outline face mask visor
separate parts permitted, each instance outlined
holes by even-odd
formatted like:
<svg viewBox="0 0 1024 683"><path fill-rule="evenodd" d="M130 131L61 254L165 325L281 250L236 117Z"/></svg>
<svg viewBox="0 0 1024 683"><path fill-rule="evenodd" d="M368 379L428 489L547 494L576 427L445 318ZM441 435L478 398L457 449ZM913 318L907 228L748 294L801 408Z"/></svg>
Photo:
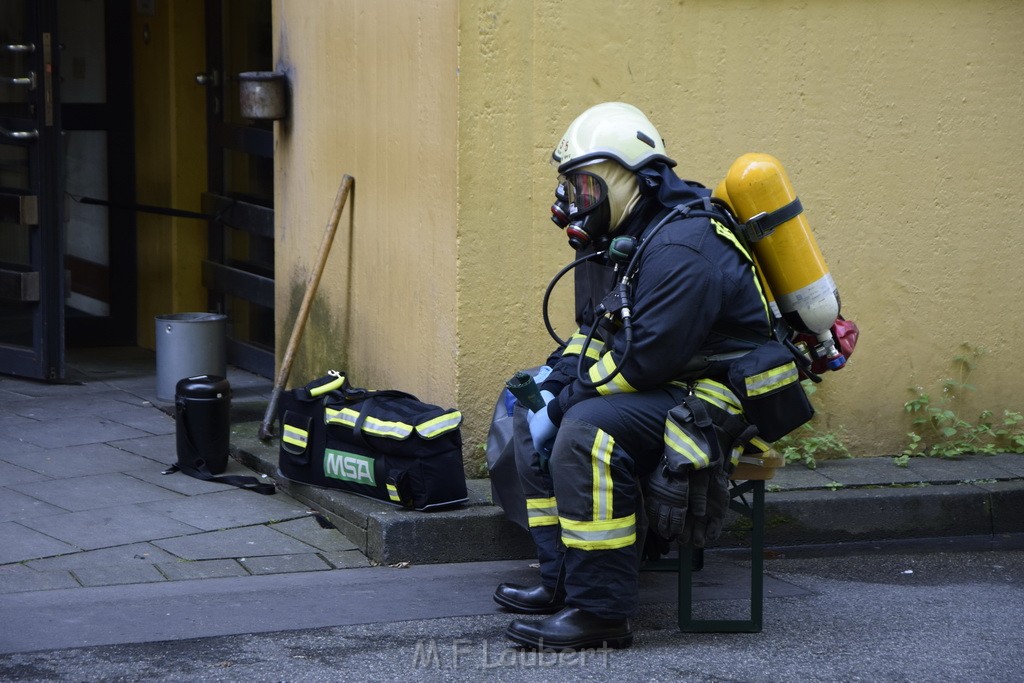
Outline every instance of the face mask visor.
<svg viewBox="0 0 1024 683"><path fill-rule="evenodd" d="M564 195L564 200L568 206L568 216L574 218L590 212L600 205L607 198L607 186L602 178L592 173L584 171L574 171L559 176L559 189L555 195Z"/></svg>

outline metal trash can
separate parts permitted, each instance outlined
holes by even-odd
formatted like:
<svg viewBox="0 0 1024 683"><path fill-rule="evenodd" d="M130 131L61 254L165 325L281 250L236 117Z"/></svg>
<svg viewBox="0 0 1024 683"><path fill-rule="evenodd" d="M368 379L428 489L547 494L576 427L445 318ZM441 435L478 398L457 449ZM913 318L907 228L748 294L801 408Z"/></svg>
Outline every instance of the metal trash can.
<svg viewBox="0 0 1024 683"><path fill-rule="evenodd" d="M157 398L169 402L175 400L175 388L180 379L205 374L226 377L226 315L213 313L178 313L155 316L156 338Z"/></svg>
<svg viewBox="0 0 1024 683"><path fill-rule="evenodd" d="M212 474L220 474L226 469L229 452L230 434L230 406L231 392L229 382L222 376L200 375L182 379L177 383L175 394L176 444L178 467L186 472L205 469Z"/></svg>

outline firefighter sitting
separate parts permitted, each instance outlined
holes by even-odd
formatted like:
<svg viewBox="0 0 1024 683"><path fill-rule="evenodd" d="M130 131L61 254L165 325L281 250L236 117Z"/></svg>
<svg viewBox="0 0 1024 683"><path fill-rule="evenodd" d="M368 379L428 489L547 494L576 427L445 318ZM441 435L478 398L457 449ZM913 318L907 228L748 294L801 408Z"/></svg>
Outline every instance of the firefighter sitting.
<svg viewBox="0 0 1024 683"><path fill-rule="evenodd" d="M577 332L547 360L550 371L539 386L546 406L532 411L518 403L513 414L515 459L541 569L537 586L499 585L493 599L511 612L544 617L511 621L507 637L525 647L558 650L630 646L633 637L629 621L638 608L638 577L645 532L670 541L685 535L701 547L717 535L728 499L728 465L739 443L718 426L708 425L706 406L736 414L740 403L724 383L731 360L750 350L731 330L743 329L767 339L771 333L769 314L747 251L711 211L709 189L676 176L659 133L640 110L624 103L605 103L590 108L573 121L552 154L559 174L553 215L582 260L575 274Z"/></svg>

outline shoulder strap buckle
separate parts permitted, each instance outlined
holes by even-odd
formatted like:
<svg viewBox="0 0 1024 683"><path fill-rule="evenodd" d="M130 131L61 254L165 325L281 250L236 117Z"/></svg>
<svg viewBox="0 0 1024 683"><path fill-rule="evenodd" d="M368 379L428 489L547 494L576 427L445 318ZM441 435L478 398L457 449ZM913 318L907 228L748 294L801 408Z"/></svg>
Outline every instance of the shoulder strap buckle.
<svg viewBox="0 0 1024 683"><path fill-rule="evenodd" d="M771 212L762 212L752 217L741 226L744 238L751 242L757 242L772 234L777 227L794 218L804 211L800 199L796 197L793 201Z"/></svg>

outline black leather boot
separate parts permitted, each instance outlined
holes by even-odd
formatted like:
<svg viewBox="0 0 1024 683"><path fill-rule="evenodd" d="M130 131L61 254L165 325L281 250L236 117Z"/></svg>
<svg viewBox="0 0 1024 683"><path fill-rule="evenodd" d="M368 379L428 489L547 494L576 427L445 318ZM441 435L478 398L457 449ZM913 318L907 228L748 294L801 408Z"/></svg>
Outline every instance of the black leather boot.
<svg viewBox="0 0 1024 683"><path fill-rule="evenodd" d="M521 614L552 614L564 608L564 592L557 589L549 589L541 585L526 587L514 584L502 583L496 589L493 598L498 604L513 612Z"/></svg>
<svg viewBox="0 0 1024 683"><path fill-rule="evenodd" d="M546 651L580 650L594 648L625 648L632 644L633 636L628 619L604 619L574 607L566 607L558 613L540 620L532 621L515 620L508 627L506 633L511 640L524 647Z"/></svg>

